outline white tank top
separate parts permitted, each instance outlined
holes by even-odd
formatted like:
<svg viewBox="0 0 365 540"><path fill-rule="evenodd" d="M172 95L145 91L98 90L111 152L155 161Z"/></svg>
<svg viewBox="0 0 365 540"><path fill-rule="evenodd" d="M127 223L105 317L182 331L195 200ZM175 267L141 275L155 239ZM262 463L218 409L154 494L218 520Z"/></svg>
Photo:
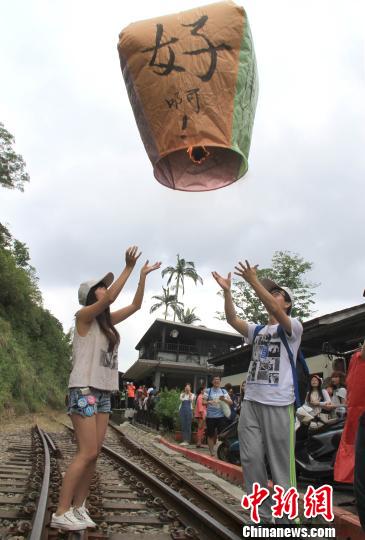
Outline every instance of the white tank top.
<svg viewBox="0 0 365 540"><path fill-rule="evenodd" d="M118 375L118 346L115 347L113 352L108 352L109 343L106 337L101 330L95 318L94 319L86 336L83 337L78 334L76 324L74 333L72 361L73 367L69 381L68 388L90 386L100 390L113 391L118 390L119 386Z"/></svg>

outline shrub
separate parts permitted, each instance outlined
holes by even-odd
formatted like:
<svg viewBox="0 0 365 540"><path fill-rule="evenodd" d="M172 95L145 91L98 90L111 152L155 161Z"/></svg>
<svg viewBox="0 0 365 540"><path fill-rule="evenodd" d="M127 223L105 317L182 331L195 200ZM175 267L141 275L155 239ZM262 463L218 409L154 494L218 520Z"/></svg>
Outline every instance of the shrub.
<svg viewBox="0 0 365 540"><path fill-rule="evenodd" d="M157 414L163 426L171 431L180 429L179 404L180 406L180 391L176 390L168 390L166 389L161 391L159 399L155 407L155 411Z"/></svg>

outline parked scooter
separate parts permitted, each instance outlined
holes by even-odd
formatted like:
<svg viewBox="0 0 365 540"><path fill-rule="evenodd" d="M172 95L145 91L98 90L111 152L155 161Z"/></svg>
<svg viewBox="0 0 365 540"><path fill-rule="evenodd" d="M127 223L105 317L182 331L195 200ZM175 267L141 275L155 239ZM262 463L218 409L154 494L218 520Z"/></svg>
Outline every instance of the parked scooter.
<svg viewBox="0 0 365 540"><path fill-rule="evenodd" d="M222 430L218 436L218 440L222 443L218 446L217 453L217 457L222 460L229 462L233 464L240 464L239 448L238 441L238 428L239 416L237 416L234 421L230 424L223 430Z"/></svg>
<svg viewBox="0 0 365 540"><path fill-rule="evenodd" d="M308 424L301 423L296 433L295 455L297 475L304 478L319 479L331 479L333 476L333 471L336 453L338 448L344 426L344 418L339 418L312 431ZM217 455L219 459L238 465L240 464L239 444L238 439L238 418L220 433L218 438L221 442L217 451Z"/></svg>

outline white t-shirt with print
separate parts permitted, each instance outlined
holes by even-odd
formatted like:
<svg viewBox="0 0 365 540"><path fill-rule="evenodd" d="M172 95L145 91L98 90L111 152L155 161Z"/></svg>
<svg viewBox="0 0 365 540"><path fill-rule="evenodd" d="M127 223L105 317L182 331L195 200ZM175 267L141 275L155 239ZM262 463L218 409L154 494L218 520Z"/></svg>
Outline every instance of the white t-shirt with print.
<svg viewBox="0 0 365 540"><path fill-rule="evenodd" d="M259 402L263 404L277 406L289 405L295 401L292 371L289 357L286 349L277 332L278 325L267 325L258 332L254 343L252 343L256 324L249 323L248 328L248 337L245 339L248 344L253 344L253 349L247 376L245 394L244 399ZM292 329L291 335L286 334L287 340L290 348L293 354L293 358L296 359L301 340L303 329L302 325L298 319L290 318Z"/></svg>

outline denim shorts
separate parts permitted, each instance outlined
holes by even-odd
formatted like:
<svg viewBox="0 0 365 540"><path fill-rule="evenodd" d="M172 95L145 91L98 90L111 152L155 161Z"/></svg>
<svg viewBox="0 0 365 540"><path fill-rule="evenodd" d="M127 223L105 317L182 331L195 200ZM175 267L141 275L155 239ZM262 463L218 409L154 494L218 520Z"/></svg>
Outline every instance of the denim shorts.
<svg viewBox="0 0 365 540"><path fill-rule="evenodd" d="M68 399L68 407L67 414L71 415L75 413L85 417L92 416L98 413L111 413L111 391L105 391L90 387L85 388L69 388Z"/></svg>

